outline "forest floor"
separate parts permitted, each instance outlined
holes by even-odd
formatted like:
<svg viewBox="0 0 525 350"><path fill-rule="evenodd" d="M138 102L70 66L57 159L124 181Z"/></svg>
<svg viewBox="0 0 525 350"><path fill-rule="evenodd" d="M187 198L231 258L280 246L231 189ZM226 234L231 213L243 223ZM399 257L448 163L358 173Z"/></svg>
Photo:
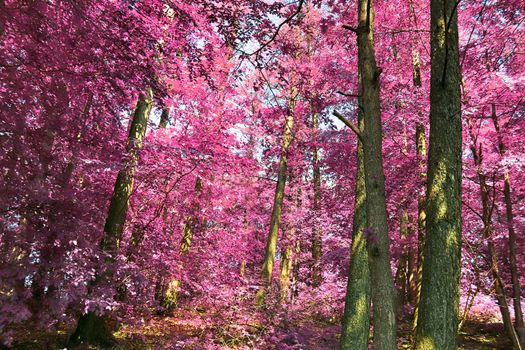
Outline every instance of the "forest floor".
<svg viewBox="0 0 525 350"><path fill-rule="evenodd" d="M157 316L133 325L125 324L115 334L118 343L112 350L176 350L180 349L195 350L229 349L292 350L337 350L340 328L339 322L315 319L294 320L283 327L275 328L270 335L266 326L255 321L242 324L220 322L218 324L203 311L189 310L180 310L169 316ZM472 319L466 322L458 337L459 349L469 350L494 349L512 349L505 335L501 324ZM67 335L65 330L50 334L36 333L22 328L17 330L17 339L9 349L32 350L62 350L69 349L86 350L98 350L98 347L78 346L74 348L66 346ZM401 320L398 325L399 349L409 349L410 322Z"/></svg>

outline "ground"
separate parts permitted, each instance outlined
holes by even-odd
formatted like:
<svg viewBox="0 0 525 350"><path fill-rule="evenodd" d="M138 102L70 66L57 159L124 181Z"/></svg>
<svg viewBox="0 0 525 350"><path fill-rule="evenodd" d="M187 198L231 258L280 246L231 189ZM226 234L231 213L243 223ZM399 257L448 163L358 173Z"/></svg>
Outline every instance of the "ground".
<svg viewBox="0 0 525 350"><path fill-rule="evenodd" d="M144 350L185 349L190 350L235 349L242 350L246 349L275 350L291 349L302 350L337 350L340 327L336 320L296 319L274 328L271 333L266 325L256 322L248 322L241 324L219 322L221 315L211 315L202 310L189 309L177 311L169 316L158 316L138 322L134 325L124 324L115 334L119 344L112 349L117 350ZM472 319L467 321L459 335L459 349L469 350L512 349L501 324L489 323L479 319ZM40 333L21 328L16 331L18 340L10 349L31 350L51 350L74 349L66 346L67 334L65 330L52 333ZM409 337L410 323L400 320L399 325L399 349L409 349ZM98 350L98 347L78 346L75 350Z"/></svg>

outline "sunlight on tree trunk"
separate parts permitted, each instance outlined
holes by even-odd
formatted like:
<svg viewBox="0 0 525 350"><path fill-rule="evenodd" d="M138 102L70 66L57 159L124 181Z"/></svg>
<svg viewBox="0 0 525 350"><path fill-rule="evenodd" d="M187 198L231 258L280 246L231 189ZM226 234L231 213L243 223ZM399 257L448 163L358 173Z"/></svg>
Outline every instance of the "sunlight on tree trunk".
<svg viewBox="0 0 525 350"><path fill-rule="evenodd" d="M414 338L417 326L421 293L422 275L423 268L425 231L426 231L426 203L425 186L422 185L419 191L418 200L418 224L417 233L418 237L417 258L417 266L416 287L415 296L414 315L412 329L413 336ZM426 179L426 143L425 130L423 124L418 122L416 126L416 133L415 137L420 177L423 183Z"/></svg>
<svg viewBox="0 0 525 350"><path fill-rule="evenodd" d="M344 313L342 323L341 341L340 344L342 350L355 350L368 349L370 322L370 304L371 300L370 291L370 274L366 244L366 238L363 233L366 227L366 191L363 152L363 144L357 139L357 163L355 189L354 213L352 231L352 242ZM364 119L362 113L358 111L358 127L361 133L364 129ZM360 104L360 98L358 104Z"/></svg>

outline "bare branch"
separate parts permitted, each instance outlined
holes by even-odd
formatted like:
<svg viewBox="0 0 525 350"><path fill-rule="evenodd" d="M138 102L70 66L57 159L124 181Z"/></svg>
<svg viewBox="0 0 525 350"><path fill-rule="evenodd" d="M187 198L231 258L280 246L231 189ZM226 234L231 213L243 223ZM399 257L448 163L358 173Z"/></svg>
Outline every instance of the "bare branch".
<svg viewBox="0 0 525 350"><path fill-rule="evenodd" d="M358 32L357 28L352 27L349 25L342 25L342 28L349 30L357 34Z"/></svg>
<svg viewBox="0 0 525 350"><path fill-rule="evenodd" d="M363 143L363 139L361 134L360 133L358 128L347 119L340 113L336 110L334 110L332 114L336 117L354 132L357 136L360 142Z"/></svg>
<svg viewBox="0 0 525 350"><path fill-rule="evenodd" d="M335 92L337 93L347 97L360 97L360 95L356 94L346 93L339 90Z"/></svg>
<svg viewBox="0 0 525 350"><path fill-rule="evenodd" d="M305 0L299 0L298 6L295 12L290 16L280 23L276 30L270 39L264 43L255 51L249 54L250 56L253 55L257 55L265 48L275 40L279 32L283 26L289 22L296 16L300 13L301 10Z"/></svg>

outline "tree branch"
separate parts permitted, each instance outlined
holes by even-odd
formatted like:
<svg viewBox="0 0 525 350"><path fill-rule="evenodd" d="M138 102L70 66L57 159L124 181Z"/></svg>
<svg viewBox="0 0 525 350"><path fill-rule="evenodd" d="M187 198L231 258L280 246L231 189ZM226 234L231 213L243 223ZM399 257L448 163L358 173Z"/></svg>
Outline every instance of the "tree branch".
<svg viewBox="0 0 525 350"><path fill-rule="evenodd" d="M357 34L358 32L357 28L352 27L349 25L342 25L342 28L349 30Z"/></svg>
<svg viewBox="0 0 525 350"><path fill-rule="evenodd" d="M249 54L250 56L253 55L257 55L266 47L274 41L282 27L293 19L293 18L299 14L301 10L305 0L299 0L298 6L295 12L290 16L280 23L276 30L270 39L264 43L255 51Z"/></svg>
<svg viewBox="0 0 525 350"><path fill-rule="evenodd" d="M336 117L354 132L357 136L360 142L363 143L363 139L361 134L360 133L358 128L347 119L340 113L336 110L334 110L332 114Z"/></svg>
<svg viewBox="0 0 525 350"><path fill-rule="evenodd" d="M360 97L360 95L356 94L346 93L339 90L335 92L337 93L347 97Z"/></svg>

